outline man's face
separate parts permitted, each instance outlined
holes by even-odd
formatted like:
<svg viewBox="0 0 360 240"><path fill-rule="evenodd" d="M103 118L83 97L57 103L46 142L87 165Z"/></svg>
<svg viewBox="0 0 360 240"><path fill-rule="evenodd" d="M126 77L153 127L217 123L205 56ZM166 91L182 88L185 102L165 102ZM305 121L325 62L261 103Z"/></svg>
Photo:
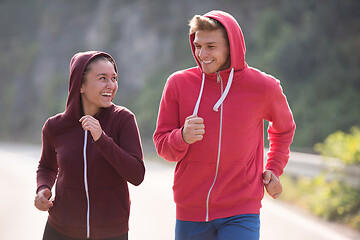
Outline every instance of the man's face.
<svg viewBox="0 0 360 240"><path fill-rule="evenodd" d="M224 34L223 30L217 29L218 30L209 31L201 30L196 32L194 41L195 51L195 55L201 65L203 71L208 74L227 69L230 67L231 63L229 46Z"/></svg>

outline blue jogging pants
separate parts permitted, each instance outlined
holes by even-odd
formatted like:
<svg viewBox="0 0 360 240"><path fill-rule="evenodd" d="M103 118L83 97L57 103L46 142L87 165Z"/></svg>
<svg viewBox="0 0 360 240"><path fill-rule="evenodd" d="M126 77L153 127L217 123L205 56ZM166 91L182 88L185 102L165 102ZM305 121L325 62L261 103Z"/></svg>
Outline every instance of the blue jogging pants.
<svg viewBox="0 0 360 240"><path fill-rule="evenodd" d="M231 217L218 219L212 221L206 222L196 222L176 220L175 236L175 240L259 240L260 224L259 214L247 214L245 215L239 215Z"/></svg>

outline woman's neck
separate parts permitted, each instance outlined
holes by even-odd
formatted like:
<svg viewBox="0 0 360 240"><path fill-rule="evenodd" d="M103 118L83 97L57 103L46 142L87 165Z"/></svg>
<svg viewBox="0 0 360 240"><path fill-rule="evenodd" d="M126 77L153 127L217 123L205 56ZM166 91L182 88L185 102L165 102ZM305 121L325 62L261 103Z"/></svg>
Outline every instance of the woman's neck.
<svg viewBox="0 0 360 240"><path fill-rule="evenodd" d="M88 107L83 105L83 111L84 115L87 115L94 116L98 113L100 109L96 107Z"/></svg>

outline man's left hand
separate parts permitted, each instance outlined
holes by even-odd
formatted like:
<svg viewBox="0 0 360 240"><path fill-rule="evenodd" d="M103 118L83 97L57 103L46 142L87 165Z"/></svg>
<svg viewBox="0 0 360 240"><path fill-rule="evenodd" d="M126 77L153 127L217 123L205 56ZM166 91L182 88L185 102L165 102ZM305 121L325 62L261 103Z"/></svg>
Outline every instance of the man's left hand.
<svg viewBox="0 0 360 240"><path fill-rule="evenodd" d="M269 170L265 170L263 174L263 182L267 192L271 197L275 199L279 197L282 192L282 186L278 177L273 173Z"/></svg>

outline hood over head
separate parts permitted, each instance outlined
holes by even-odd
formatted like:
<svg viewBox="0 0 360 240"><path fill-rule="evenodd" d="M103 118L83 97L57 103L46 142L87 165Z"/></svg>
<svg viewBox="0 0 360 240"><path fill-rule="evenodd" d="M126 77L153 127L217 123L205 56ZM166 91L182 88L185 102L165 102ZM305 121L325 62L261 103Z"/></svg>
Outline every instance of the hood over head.
<svg viewBox="0 0 360 240"><path fill-rule="evenodd" d="M220 107L224 101L230 89L235 71L241 70L247 66L245 59L245 55L246 49L243 34L239 25L234 17L227 13L219 10L214 10L207 13L202 16L214 19L221 23L224 26L228 36L230 52L231 64L229 70L230 72L226 87L223 93L213 107L213 110L217 112ZM201 87L198 98L194 108L193 115L197 115L203 91L205 79L205 73L203 72ZM195 38L195 33L190 34L190 43L193 55L200 69L202 70L201 64L196 57L195 52L194 40Z"/></svg>
<svg viewBox="0 0 360 240"><path fill-rule="evenodd" d="M214 19L218 21L225 27L229 41L230 52L231 64L230 69L234 67L234 70L239 70L243 69L246 65L245 58L245 54L246 50L245 43L242 31L238 23L234 17L227 13L223 11L217 10L213 10L203 15L204 17L208 17ZM201 64L198 61L195 55L195 47L193 43L196 34L190 34L190 43L193 55L199 67L201 68Z"/></svg>
<svg viewBox="0 0 360 240"><path fill-rule="evenodd" d="M115 64L114 58L108 54L104 52L96 51L88 51L86 52L80 52L75 54L72 58L70 63L69 86L68 97L66 105L65 114L66 115L80 119L83 115L80 90L81 88L83 75L86 67L91 60L99 56L103 56L111 58ZM115 66L115 71L117 72L116 64Z"/></svg>

